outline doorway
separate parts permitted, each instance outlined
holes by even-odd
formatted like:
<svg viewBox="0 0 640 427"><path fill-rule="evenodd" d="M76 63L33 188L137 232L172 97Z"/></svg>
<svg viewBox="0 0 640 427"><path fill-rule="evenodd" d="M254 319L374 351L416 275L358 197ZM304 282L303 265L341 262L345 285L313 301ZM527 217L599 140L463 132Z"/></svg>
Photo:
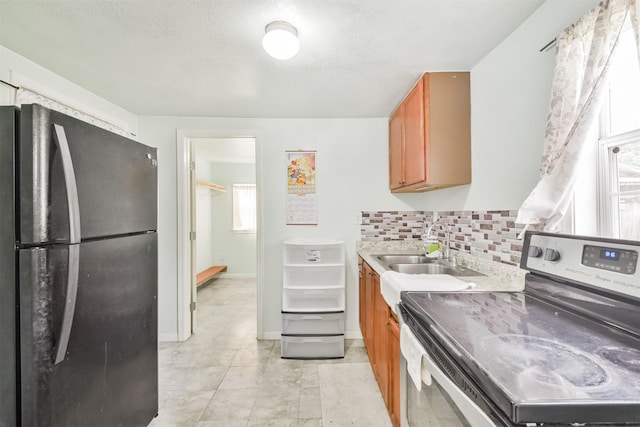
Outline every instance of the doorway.
<svg viewBox="0 0 640 427"><path fill-rule="evenodd" d="M228 280L246 279L255 281L257 306L256 319L257 337L261 337L261 294L260 290L258 252L260 237L260 188L258 184L257 161L258 142L255 134L236 135L212 131L178 132L178 172L179 238L178 328L178 341L184 341L198 329L198 284L204 287L215 286L216 277ZM254 224L252 228L234 226L234 211L244 213L251 207L247 197L239 198L238 190L253 186ZM216 273L212 280L211 273Z"/></svg>

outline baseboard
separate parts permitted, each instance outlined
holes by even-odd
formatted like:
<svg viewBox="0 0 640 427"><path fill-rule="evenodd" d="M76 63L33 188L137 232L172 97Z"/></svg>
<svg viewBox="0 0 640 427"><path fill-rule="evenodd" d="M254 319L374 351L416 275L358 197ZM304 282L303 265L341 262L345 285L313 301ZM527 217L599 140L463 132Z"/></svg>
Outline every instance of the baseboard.
<svg viewBox="0 0 640 427"><path fill-rule="evenodd" d="M360 330L356 330L358 331L345 331L345 339L361 339L363 338Z"/></svg>
<svg viewBox="0 0 640 427"><path fill-rule="evenodd" d="M238 279L254 279L258 276L256 273L230 273L222 272L224 273L220 273L216 276L219 278Z"/></svg>
<svg viewBox="0 0 640 427"><path fill-rule="evenodd" d="M281 331L265 331L267 332L263 332L263 336L262 339L265 340L280 340L281 336Z"/></svg>
<svg viewBox="0 0 640 427"><path fill-rule="evenodd" d="M161 342L178 342L178 334L176 333L167 333L163 334L159 334L158 337L158 341Z"/></svg>

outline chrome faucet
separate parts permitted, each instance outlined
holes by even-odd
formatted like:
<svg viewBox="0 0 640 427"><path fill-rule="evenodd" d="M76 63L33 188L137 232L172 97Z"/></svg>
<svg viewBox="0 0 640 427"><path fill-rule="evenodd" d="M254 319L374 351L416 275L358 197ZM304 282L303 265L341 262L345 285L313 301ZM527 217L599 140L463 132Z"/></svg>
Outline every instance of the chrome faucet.
<svg viewBox="0 0 640 427"><path fill-rule="evenodd" d="M427 246L428 246L427 241L431 236L432 231L435 225L440 225L445 233L445 238L443 246L443 254L442 258L448 261L450 256L450 230L448 226L444 223L437 220L426 227L427 223L425 222L425 230L422 236L425 248L425 251L428 251Z"/></svg>

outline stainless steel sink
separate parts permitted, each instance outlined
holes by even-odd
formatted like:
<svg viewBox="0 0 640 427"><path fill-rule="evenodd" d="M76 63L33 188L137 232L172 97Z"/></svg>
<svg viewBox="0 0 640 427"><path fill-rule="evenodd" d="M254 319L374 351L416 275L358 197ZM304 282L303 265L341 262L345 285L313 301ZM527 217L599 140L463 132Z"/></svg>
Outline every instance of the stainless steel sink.
<svg viewBox="0 0 640 427"><path fill-rule="evenodd" d="M450 265L445 261L434 258L429 258L424 255L398 254L389 254L385 255L374 255L374 257L384 265L386 269L409 274L447 274L453 276L485 276L476 271L463 267Z"/></svg>
<svg viewBox="0 0 640 427"><path fill-rule="evenodd" d="M441 263L411 264L389 264L388 268L394 271L409 274L445 274L453 276L484 276L481 273L464 267L453 267Z"/></svg>
<svg viewBox="0 0 640 427"><path fill-rule="evenodd" d="M375 257L382 263L386 265L397 264L417 264L430 263L438 260L435 258L428 258L423 255L413 255L395 254L390 255L379 255Z"/></svg>

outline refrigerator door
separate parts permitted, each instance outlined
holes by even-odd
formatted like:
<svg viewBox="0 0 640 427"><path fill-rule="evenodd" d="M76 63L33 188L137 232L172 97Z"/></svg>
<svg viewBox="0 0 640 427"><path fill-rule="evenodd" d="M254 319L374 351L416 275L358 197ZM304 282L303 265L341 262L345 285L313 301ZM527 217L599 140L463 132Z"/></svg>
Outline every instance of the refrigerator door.
<svg viewBox="0 0 640 427"><path fill-rule="evenodd" d="M20 114L19 169L19 241L21 245L38 245L44 243L75 243L95 238L128 234L157 229L157 150L36 104L22 106Z"/></svg>
<svg viewBox="0 0 640 427"><path fill-rule="evenodd" d="M0 426L16 426L16 419L16 302L15 227L15 189L14 166L17 111L14 107L0 107L0 258L0 397Z"/></svg>
<svg viewBox="0 0 640 427"><path fill-rule="evenodd" d="M22 426L146 426L158 412L157 305L157 233L147 233L68 245L56 245L19 250L20 317L21 409ZM70 314L73 323L64 328Z"/></svg>

